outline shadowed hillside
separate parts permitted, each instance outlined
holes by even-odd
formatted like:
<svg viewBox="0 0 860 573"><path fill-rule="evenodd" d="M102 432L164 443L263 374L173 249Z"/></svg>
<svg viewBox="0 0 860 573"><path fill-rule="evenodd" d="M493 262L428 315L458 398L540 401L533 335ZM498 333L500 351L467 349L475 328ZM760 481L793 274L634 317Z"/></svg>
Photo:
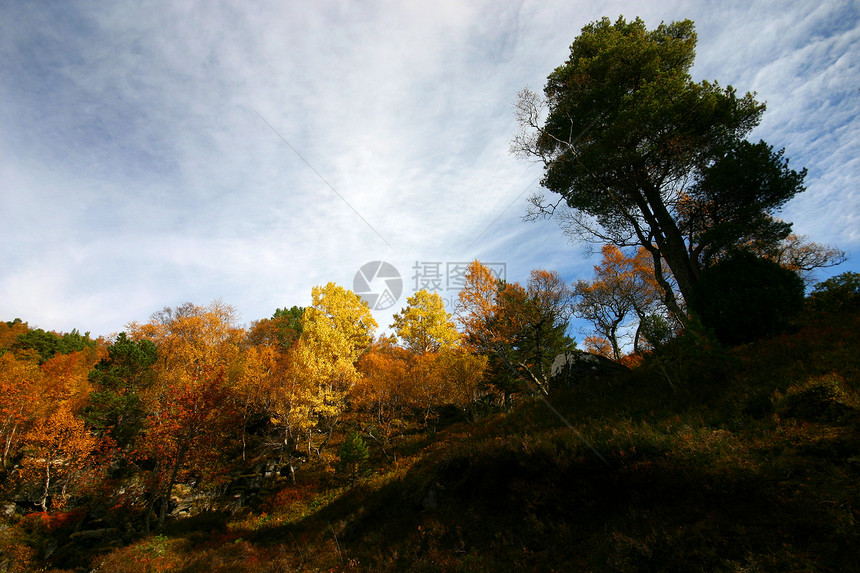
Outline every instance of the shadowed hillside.
<svg viewBox="0 0 860 573"><path fill-rule="evenodd" d="M350 488L332 488L325 473L311 474L265 499L261 510L233 516L207 514L176 522L161 533L93 560L99 571L160 570L203 571L347 570L478 571L512 570L685 571L693 570L844 571L856 569L859 459L857 377L860 368L860 318L856 314L807 325L793 333L728 351L713 349L692 354L681 342L610 382L587 382L552 394L550 401L608 461L606 466L538 400L470 423L457 423L431 435L418 435L398 446L397 461L388 466L371 444L374 474Z"/></svg>

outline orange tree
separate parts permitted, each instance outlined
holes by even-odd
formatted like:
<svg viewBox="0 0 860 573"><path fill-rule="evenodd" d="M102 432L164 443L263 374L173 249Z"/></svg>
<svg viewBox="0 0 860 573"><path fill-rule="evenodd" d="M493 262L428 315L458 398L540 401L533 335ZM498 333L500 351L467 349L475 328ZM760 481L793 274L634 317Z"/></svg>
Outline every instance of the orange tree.
<svg viewBox="0 0 860 573"><path fill-rule="evenodd" d="M37 420L24 437L25 447L25 455L21 462L20 480L26 485L36 485L35 499L42 511L47 511L49 496L54 498L53 508L64 505L69 495L84 484L83 475L94 469L91 464L90 456L98 446L99 440L88 431L83 420L74 416L69 408L68 403L61 403L48 417Z"/></svg>
<svg viewBox="0 0 860 573"><path fill-rule="evenodd" d="M494 363L494 379L506 403L512 393L518 391L523 383L544 394L548 393L552 359L558 354L572 347L574 343L566 334L570 313L570 290L556 272L533 270L525 288L517 283L505 284L495 277L490 269L475 260L468 267L456 310L456 314L463 328L466 343L475 351L489 357Z"/></svg>
<svg viewBox="0 0 860 573"><path fill-rule="evenodd" d="M791 233L776 247L762 254L786 268L800 274L807 286L812 283L812 274L815 269L837 266L846 260L845 252L833 246L809 241L806 236Z"/></svg>
<svg viewBox="0 0 860 573"><path fill-rule="evenodd" d="M219 456L227 453L227 446L236 435L235 428L241 421L236 391L228 376L235 368L245 342L245 331L235 325L236 317L232 308L217 301L204 308L188 303L176 308L167 308L153 315L147 324L129 324L130 338L142 345L144 340L150 340L158 350L152 367L154 381L141 391L146 416L140 436L135 443L137 462L145 476L146 501L145 512L147 529L155 509L159 509L158 523L164 522L172 488L176 483L193 478L198 483L215 482L227 467Z"/></svg>
<svg viewBox="0 0 860 573"><path fill-rule="evenodd" d="M42 373L35 361L17 358L13 353L8 352L0 356L0 441L0 469L4 474L12 468L12 461L16 456L23 433L27 430L37 408L40 395L39 391Z"/></svg>
<svg viewBox="0 0 860 573"><path fill-rule="evenodd" d="M153 367L157 375L157 381L152 390L157 392L168 386L193 384L197 380L203 379L204 375L220 368L226 368L238 355L246 334L243 329L236 326L236 315L233 308L216 300L205 308L188 303L175 308L166 308L152 315L149 322L144 324L132 323L128 325L129 335L133 340L150 340L157 346L158 357Z"/></svg>
<svg viewBox="0 0 860 573"><path fill-rule="evenodd" d="M192 479L197 483L214 483L229 470L229 451L236 438L235 429L240 417L225 380L224 371L205 373L202 379L192 380L192 384L167 386L150 408L141 437L137 441L135 453L146 483L148 500L145 511L145 526L148 532L154 509L159 508L158 520L159 526L164 522L173 486Z"/></svg>
<svg viewBox="0 0 860 573"><path fill-rule="evenodd" d="M574 289L575 311L578 316L591 322L598 336L611 345L611 357L617 360L621 358L621 344L619 340L630 316L634 316L637 322L634 337L634 353L639 351L643 319L661 308L661 290L655 278L650 254L642 248L631 258L613 245L605 245L602 250L603 261L594 267L595 277L593 281L578 280Z"/></svg>
<svg viewBox="0 0 860 573"><path fill-rule="evenodd" d="M87 373L100 354L97 349L85 345L85 350L65 354L54 352L46 359L41 355L35 355L24 348L0 356L0 413L2 417L0 431L3 441L2 457L4 473L11 469L9 476L15 476L9 483L19 488L19 494L33 500L36 505L46 511L52 497L55 501L54 506L63 505L67 497L89 482L84 476L98 473L98 464L88 456L99 446L99 440L90 434L83 421L73 414L84 404L90 388Z"/></svg>
<svg viewBox="0 0 860 573"><path fill-rule="evenodd" d="M393 427L400 424L405 416L407 407L411 401L409 386L410 351L392 344L390 340L384 339L374 344L360 359L357 366L361 376L350 391L350 402L355 412L372 437L384 441L390 437ZM379 428L379 432L374 432L373 427Z"/></svg>

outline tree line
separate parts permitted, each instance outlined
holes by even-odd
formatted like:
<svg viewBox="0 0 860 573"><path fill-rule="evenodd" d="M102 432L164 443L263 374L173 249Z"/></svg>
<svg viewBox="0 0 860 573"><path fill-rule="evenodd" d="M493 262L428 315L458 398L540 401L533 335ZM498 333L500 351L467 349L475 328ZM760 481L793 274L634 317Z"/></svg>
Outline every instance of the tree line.
<svg viewBox="0 0 860 573"><path fill-rule="evenodd" d="M801 307L812 270L842 262L844 252L791 233L791 224L777 218L780 207L802 190L806 170L791 170L782 150L746 138L764 113L764 104L720 84L690 79L697 36L689 20L647 29L641 20L589 23L571 46L569 59L550 74L543 95L522 91L516 107L522 130L513 143L514 152L539 160L544 166L543 186L553 195L532 197L533 216L557 216L567 234L601 245L602 260L594 269L594 277L569 284L555 271L534 269L525 284L501 282L478 260L469 265L455 314L448 314L438 294L419 290L394 317L390 335L376 336L378 326L366 304L356 294L333 283L313 288L310 306L276 309L272 316L240 327L234 308L217 301L203 307L189 303L155 312L147 323L133 323L111 341L75 332L60 334L32 328L20 320L0 323L0 485L5 497L44 511L97 504L128 513L148 528L164 523L177 484L215 490L228 482L232 471L272 467L292 481L307 460L332 460L332 443L347 444L340 467L352 466L370 439L389 460L392 440L409 432L434 430L445 416L474 417L492 408L507 408L522 396L551 394L553 359L577 347L569 331L573 316L587 320L595 328L584 347L617 360L653 351L682 335L737 345L780 331L791 312ZM858 275L848 272L816 287L808 303L818 309L856 308Z"/></svg>

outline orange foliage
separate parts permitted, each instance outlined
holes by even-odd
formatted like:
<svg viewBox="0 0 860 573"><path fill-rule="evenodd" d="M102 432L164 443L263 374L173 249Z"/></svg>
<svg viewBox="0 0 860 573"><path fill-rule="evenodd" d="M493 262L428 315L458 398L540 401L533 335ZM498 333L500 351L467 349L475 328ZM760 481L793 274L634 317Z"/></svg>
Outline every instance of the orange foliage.
<svg viewBox="0 0 860 573"><path fill-rule="evenodd" d="M244 330L235 326L236 317L233 308L216 300L205 308L188 303L174 309L166 308L152 316L150 322L143 324L132 323L128 325L130 336L134 339L148 339L155 343L158 349L158 360L155 366L160 384L156 384L156 390L171 385L188 385L205 378L208 373L226 367L238 356L241 344L245 337Z"/></svg>
<svg viewBox="0 0 860 573"><path fill-rule="evenodd" d="M21 462L20 479L25 483L38 484L40 491L38 498L42 511L46 511L48 496L54 495L53 507L58 508L62 506L73 489L82 485L80 477L89 467L88 458L97 448L98 440L88 432L83 421L73 415L67 404L63 402L49 417L37 420L24 438L27 454Z"/></svg>
<svg viewBox="0 0 860 573"><path fill-rule="evenodd" d="M644 362L645 354L639 353L631 353L623 356L619 362L626 367L631 369L635 368L639 366Z"/></svg>
<svg viewBox="0 0 860 573"><path fill-rule="evenodd" d="M791 233L780 243L775 254L770 257L782 266L798 273L809 283L811 271L820 268L832 267L842 263L846 260L845 252L829 245L809 241L806 236Z"/></svg>
<svg viewBox="0 0 860 573"><path fill-rule="evenodd" d="M210 374L192 384L166 387L156 403L151 404L151 409L142 438L138 441L136 453L140 458L148 459L154 466L148 477L149 488L153 495L150 508L160 499L163 504L159 521L163 522L168 498L173 485L193 475L198 478L211 480L229 469L222 463L221 457L226 445L234 435L239 417L222 372Z"/></svg>
<svg viewBox="0 0 860 573"><path fill-rule="evenodd" d="M628 257L615 245L605 245L602 249L603 259L601 264L594 267L595 279L591 282L580 280L575 284L576 308L577 315L593 324L597 335L609 343L611 350L609 357L618 360L622 354L619 339L624 328L629 325L625 322L632 313L639 321L656 308L662 297L662 291L654 276L653 259L650 253L641 247L634 257ZM634 341L634 351L638 349L638 335Z"/></svg>
<svg viewBox="0 0 860 573"><path fill-rule="evenodd" d="M587 336L584 342L585 350L590 353L600 355L610 359L615 359L612 344L607 339L597 336Z"/></svg>
<svg viewBox="0 0 860 573"><path fill-rule="evenodd" d="M498 301L499 281L489 268L474 260L467 268L464 281L464 287L460 292L455 314L463 329L466 334L466 342L474 349L486 348L498 343L502 335L490 327L491 320L498 310Z"/></svg>
<svg viewBox="0 0 860 573"><path fill-rule="evenodd" d="M354 408L364 413L377 424L388 429L393 419L403 416L403 408L410 401L406 389L408 380L410 352L402 348L385 344L376 344L360 358L357 366L362 375L350 392L350 400Z"/></svg>
<svg viewBox="0 0 860 573"><path fill-rule="evenodd" d="M358 366L362 376L350 394L352 406L388 431L394 419L406 415L409 410L424 411L425 420L438 406L449 404L465 407L475 399L486 368L487 360L485 356L476 356L462 348L452 348L418 354L386 344L377 344L361 358Z"/></svg>
<svg viewBox="0 0 860 573"><path fill-rule="evenodd" d="M19 335L26 334L29 330L27 322L13 321L9 323L0 320L0 349L9 348L16 340Z"/></svg>
<svg viewBox="0 0 860 573"><path fill-rule="evenodd" d="M43 374L34 361L26 360L19 360L12 353L8 352L0 356L0 441L0 463L4 468L8 466L9 459L14 456L23 432L31 419L38 402L40 383Z"/></svg>
<svg viewBox="0 0 860 573"><path fill-rule="evenodd" d="M551 363L556 354L565 351L569 343L565 336L569 312L571 292L558 273L542 270L533 270L525 288L517 283L505 284L498 280L490 269L476 260L467 267L463 289L460 293L456 313L464 331L464 339L470 349L478 353L495 355L509 372L515 372L517 376L542 392L547 393Z"/></svg>
<svg viewBox="0 0 860 573"><path fill-rule="evenodd" d="M73 410L83 404L87 396L92 389L88 379L89 372L98 361L107 354L104 350L87 349L66 354L56 354L41 366L43 374L41 393L42 400L46 405L58 400L70 400L74 405Z"/></svg>

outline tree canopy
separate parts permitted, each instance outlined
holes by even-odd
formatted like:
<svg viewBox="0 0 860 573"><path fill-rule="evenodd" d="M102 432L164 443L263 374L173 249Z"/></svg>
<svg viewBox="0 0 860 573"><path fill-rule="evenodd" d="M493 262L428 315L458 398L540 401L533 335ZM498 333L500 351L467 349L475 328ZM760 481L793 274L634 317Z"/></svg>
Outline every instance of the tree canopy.
<svg viewBox="0 0 860 573"><path fill-rule="evenodd" d="M460 336L450 314L446 312L442 298L438 293L425 290L420 290L407 299L407 306L398 313L394 315L392 327L408 349L420 354L437 351L443 348L449 348L459 343Z"/></svg>
<svg viewBox="0 0 860 573"><path fill-rule="evenodd" d="M760 120L765 108L752 94L738 95L734 88L706 81L694 82L689 73L695 57L696 35L691 20L662 24L650 31L639 18L629 22L622 17L613 23L608 18L586 25L570 47L570 58L550 74L542 97L526 89L520 93L516 113L522 129L512 144L513 152L536 159L544 165L543 187L559 196L555 203L540 196L533 197L534 215L551 214L560 206L569 207L564 222L567 231L589 241L646 248L653 258L655 278L663 289L666 305L679 316L683 315L670 275L685 301L689 297L702 269L717 261L721 254L750 241L779 242L789 234L790 224L777 221L772 214L801 190L805 171L792 171L782 153L763 142L751 143L745 139Z"/></svg>
<svg viewBox="0 0 860 573"><path fill-rule="evenodd" d="M468 266L464 281L464 287L459 296L456 314L463 328L466 343L477 352L492 357L497 374L496 379L506 397L524 383L545 394L549 392L549 380L552 362L556 355L573 347L574 343L566 334L570 313L572 293L558 273L553 271L533 270L525 287L515 283L506 283L497 279L490 269L476 260Z"/></svg>

